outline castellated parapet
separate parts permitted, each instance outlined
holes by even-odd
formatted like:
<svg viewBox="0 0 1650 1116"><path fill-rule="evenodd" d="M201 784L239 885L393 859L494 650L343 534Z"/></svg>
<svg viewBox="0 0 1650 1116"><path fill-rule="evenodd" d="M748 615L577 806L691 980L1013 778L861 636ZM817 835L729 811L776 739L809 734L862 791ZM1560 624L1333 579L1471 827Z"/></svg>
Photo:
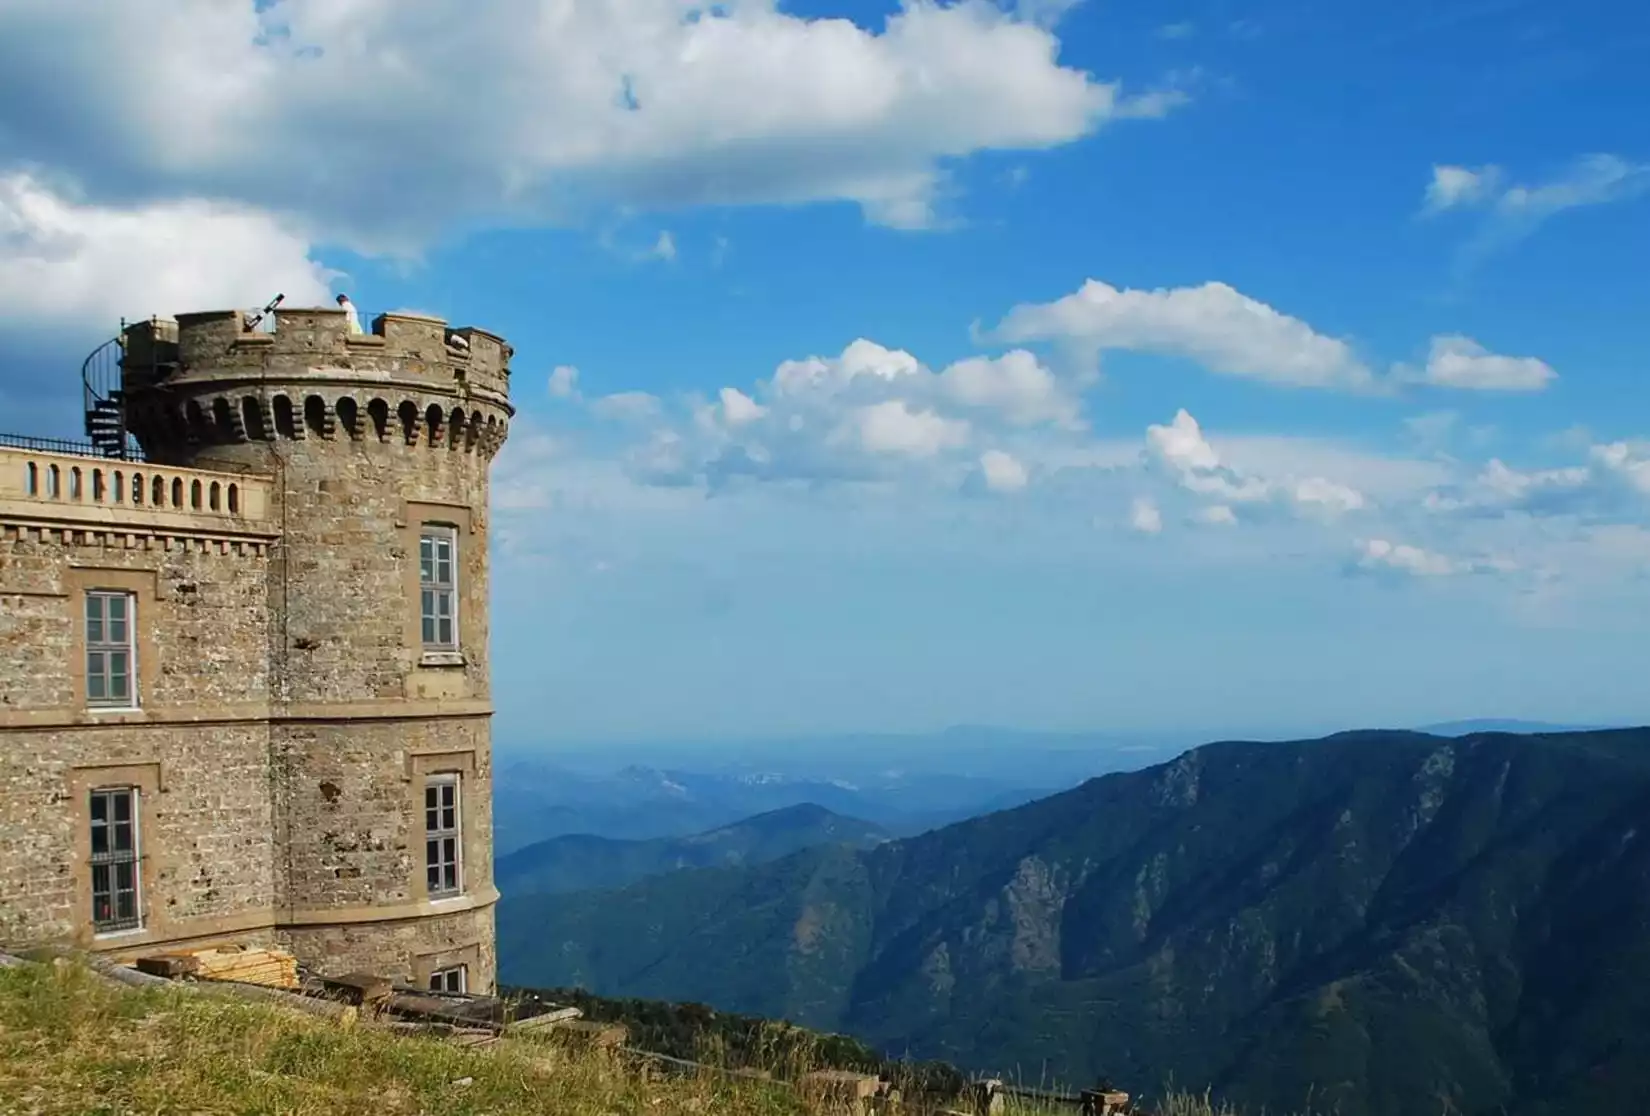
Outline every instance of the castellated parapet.
<svg viewBox="0 0 1650 1116"><path fill-rule="evenodd" d="M126 424L145 452L144 464L0 449L0 835L13 855L0 862L0 944L63 939L124 956L176 943L283 943L320 971L359 971L486 992L494 982L487 525L489 464L508 434L510 346L493 334L416 315L384 314L358 335L338 309L276 309L273 330L249 329L242 311L196 313L139 323L126 331L121 375ZM116 809L136 811L135 854L100 849ZM109 664L122 654L132 701L110 701ZM115 632L110 596L130 621Z"/></svg>

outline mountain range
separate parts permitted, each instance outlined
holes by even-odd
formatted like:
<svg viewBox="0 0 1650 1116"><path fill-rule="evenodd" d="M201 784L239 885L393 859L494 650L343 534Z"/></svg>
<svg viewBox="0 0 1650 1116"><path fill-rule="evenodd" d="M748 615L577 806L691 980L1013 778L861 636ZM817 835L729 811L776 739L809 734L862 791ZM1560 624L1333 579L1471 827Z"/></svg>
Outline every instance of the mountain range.
<svg viewBox="0 0 1650 1116"><path fill-rule="evenodd" d="M1650 1091L1650 729L1447 737L1396 731L1346 733L1316 741L1212 743L1145 770L1106 775L1054 796L869 849L817 846L765 864L671 872L613 892L507 898L498 909L501 979L518 986L580 985L600 994L696 1002L854 1034L887 1051L948 1060L968 1068L1084 1085L1102 1074L1136 1091L1205 1086L1245 1108L1381 1116L1449 1111L1467 1116L1638 1113Z"/></svg>
<svg viewBox="0 0 1650 1116"><path fill-rule="evenodd" d="M496 769L494 792L494 839L496 853L501 856L534 843L569 834L629 840L681 837L716 829L762 813L809 803L845 817L861 818L896 835L910 835L979 814L1033 800L1080 780L1026 785L991 777L908 770L851 771L852 777L784 773L761 769L693 770L632 764L616 771L583 771L568 761L503 758Z"/></svg>
<svg viewBox="0 0 1650 1116"><path fill-rule="evenodd" d="M494 881L504 895L557 894L579 890L616 888L650 876L683 869L765 863L812 846L834 844L866 849L889 839L889 833L873 823L844 817L815 804L801 804L772 811L702 833L684 837L643 840L620 840L580 834L559 836L533 844L499 857L494 866Z"/></svg>

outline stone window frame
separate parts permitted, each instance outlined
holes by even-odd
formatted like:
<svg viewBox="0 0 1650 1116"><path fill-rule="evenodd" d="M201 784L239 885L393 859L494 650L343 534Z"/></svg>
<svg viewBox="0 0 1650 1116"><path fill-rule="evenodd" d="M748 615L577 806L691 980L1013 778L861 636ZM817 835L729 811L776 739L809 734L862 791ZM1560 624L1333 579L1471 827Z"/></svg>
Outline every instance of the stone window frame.
<svg viewBox="0 0 1650 1116"><path fill-rule="evenodd" d="M466 781L459 772L436 772L426 775L423 782L425 799L422 810L426 891L432 902L462 897L466 891L464 844L466 819L463 807L463 793ZM429 876L432 867L439 872L449 864L438 844L450 840L453 848L452 871L454 887L430 889ZM440 815L446 808L442 790L451 789L452 827L442 825ZM431 829L429 797L432 790L436 791L436 827ZM433 840L438 843L434 862L430 858L430 844Z"/></svg>
<svg viewBox="0 0 1650 1116"><path fill-rule="evenodd" d="M164 937L169 927L163 904L155 902L159 862L154 842L157 802L165 787L159 760L83 765L71 768L67 780L72 828L71 918L76 940L85 945L136 937ZM128 788L136 791L138 926L100 933L93 928L90 805L93 791Z"/></svg>
<svg viewBox="0 0 1650 1116"><path fill-rule="evenodd" d="M461 652L460 568L458 530L454 526L438 523L426 523L421 526L419 537L420 621L420 646L425 654L445 655ZM440 630L441 608L426 609L424 599L426 594L431 595L432 603L444 595L447 600L447 620L450 627L450 639L442 640ZM446 551L445 560L451 574L444 580L434 573L427 579L424 572L424 549L428 543L431 551L431 565L438 570L442 560L440 549L444 544ZM426 624L431 628L429 634L424 631Z"/></svg>
<svg viewBox="0 0 1650 1116"><path fill-rule="evenodd" d="M96 839L91 842L90 868L92 899L92 927L94 935L101 936L143 929L143 890L140 875L140 859L145 845L141 814L143 793L137 786L96 787L88 792L89 832L94 839L101 827L104 833L104 851L100 862ZM98 918L99 898L98 871L100 867L108 869L106 888L110 916L100 923ZM128 816L124 824L131 830L128 845L123 851L114 847L114 836L122 823L118 820L119 807L124 800ZM125 890L131 891L131 913L129 918L121 916L119 909L120 895ZM119 869L121 865L130 865L131 886L126 890L121 887ZM99 821L97 807L100 801L104 804L104 817Z"/></svg>
<svg viewBox="0 0 1650 1116"><path fill-rule="evenodd" d="M80 697L88 709L100 711L131 712L140 709L144 695L138 685L138 656L136 634L139 610L136 593L122 589L96 588L85 590L80 596L85 654L83 680L86 686ZM91 693L94 672L90 669L93 655L102 655L103 667L99 681L103 683L103 695L97 696ZM124 639L109 639L109 630L115 623L123 624L125 631ZM109 693L118 677L125 692L123 697L113 698ZM124 656L124 669L117 672L109 665L115 656ZM100 631L101 639L92 640L94 610ZM119 602L122 616L117 619L113 615L115 602Z"/></svg>
<svg viewBox="0 0 1650 1116"><path fill-rule="evenodd" d="M144 700L152 703L158 676L159 657L155 634L159 626L154 621L159 599L159 570L150 568L108 567L77 565L66 568L64 579L72 613L71 622L73 634L67 671L74 705L98 717L142 714ZM133 598L130 622L135 670L133 704L119 707L90 705L87 701L86 663L88 650L85 599L88 592L128 592Z"/></svg>
<svg viewBox="0 0 1650 1116"><path fill-rule="evenodd" d="M433 895L428 891L426 857L422 852L407 858L410 872L409 895L413 902L440 905L465 901L475 875L469 870L478 860L476 826L464 823L477 815L471 800L478 785L476 752L474 747L447 751L409 753L407 758L408 818L416 848L423 849L425 789L428 780L434 776L453 775L458 776L460 882L461 890L455 893Z"/></svg>
<svg viewBox="0 0 1650 1116"><path fill-rule="evenodd" d="M461 555L465 548L463 538L476 534L476 523L470 505L461 503L406 500L402 503L395 523L407 558L404 570L404 599L412 603L405 611L404 645L418 656L417 665L422 668L461 667L466 663L465 610L458 606L464 590L464 579ZM450 649L425 648L422 641L421 620L421 583L419 559L420 540L426 527L444 527L453 530L455 542L455 647Z"/></svg>
<svg viewBox="0 0 1650 1116"><path fill-rule="evenodd" d="M433 970L423 983L432 991L463 994L468 993L468 976L469 968L467 964L462 963Z"/></svg>
<svg viewBox="0 0 1650 1116"><path fill-rule="evenodd" d="M467 945L450 947L421 954L415 954L412 959L412 983L414 987L428 989L432 979L437 972L458 968L463 969L466 992L473 992L472 975L480 971L482 958L480 942Z"/></svg>

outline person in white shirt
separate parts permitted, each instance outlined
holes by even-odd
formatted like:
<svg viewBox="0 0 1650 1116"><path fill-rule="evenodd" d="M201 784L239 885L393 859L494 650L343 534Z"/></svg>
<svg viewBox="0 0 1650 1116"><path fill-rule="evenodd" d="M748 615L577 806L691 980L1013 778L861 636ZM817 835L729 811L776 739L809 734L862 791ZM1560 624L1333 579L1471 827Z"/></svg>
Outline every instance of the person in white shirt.
<svg viewBox="0 0 1650 1116"><path fill-rule="evenodd" d="M348 332L352 334L362 334L363 330L361 326L356 308L347 295L339 294L336 299L338 305L345 313Z"/></svg>

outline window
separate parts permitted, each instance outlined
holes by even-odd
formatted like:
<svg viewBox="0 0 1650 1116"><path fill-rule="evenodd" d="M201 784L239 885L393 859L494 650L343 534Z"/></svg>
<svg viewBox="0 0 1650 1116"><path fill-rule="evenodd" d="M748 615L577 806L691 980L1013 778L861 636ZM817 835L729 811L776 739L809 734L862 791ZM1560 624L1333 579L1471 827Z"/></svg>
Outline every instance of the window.
<svg viewBox="0 0 1650 1116"><path fill-rule="evenodd" d="M90 800L90 827L92 914L94 932L102 933L139 928L140 924L138 888L138 855L137 788L126 788L92 790Z"/></svg>
<svg viewBox="0 0 1650 1116"><path fill-rule="evenodd" d="M459 796L459 777L455 774L434 777L426 782L425 805L427 892L432 897L454 896L462 890Z"/></svg>
<svg viewBox="0 0 1650 1116"><path fill-rule="evenodd" d="M135 685L133 627L135 600L132 594L114 591L91 591L86 594L85 627L86 674L86 695L88 706L123 709L136 708L138 698Z"/></svg>
<svg viewBox="0 0 1650 1116"><path fill-rule="evenodd" d="M429 988L433 991L451 993L465 993L467 989L467 966L459 965L431 972L429 980Z"/></svg>
<svg viewBox="0 0 1650 1116"><path fill-rule="evenodd" d="M420 536L421 629L423 646L430 649L453 650L457 647L455 577L456 532L449 527L425 527Z"/></svg>

